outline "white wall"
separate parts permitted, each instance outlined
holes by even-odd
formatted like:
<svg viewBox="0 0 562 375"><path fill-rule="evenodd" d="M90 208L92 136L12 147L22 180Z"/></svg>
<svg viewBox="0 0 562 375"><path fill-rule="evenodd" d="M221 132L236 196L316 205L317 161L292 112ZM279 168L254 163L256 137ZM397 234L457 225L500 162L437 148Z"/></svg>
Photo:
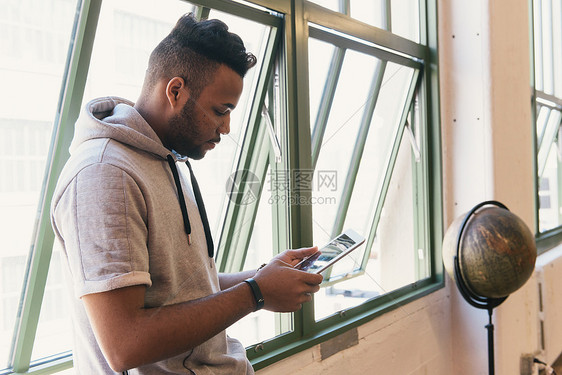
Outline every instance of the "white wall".
<svg viewBox="0 0 562 375"><path fill-rule="evenodd" d="M539 315L536 327L539 328L541 321L543 325L544 340L540 340L540 335L536 335L537 341L544 341L544 349L540 354L539 358L546 363L552 364L562 352L562 314L562 293L560 293L560 276L562 273L562 246L558 246L540 257L537 261L537 271L535 276L536 286L539 289L539 282L543 301L542 310ZM540 343L537 347L541 348Z"/></svg>
<svg viewBox="0 0 562 375"><path fill-rule="evenodd" d="M445 204L447 222L484 200L493 199L500 201L525 221L530 228L534 228L533 168L532 127L530 99L529 14L527 1L493 0L441 2L440 13L441 25L440 36L442 100L442 127L444 136ZM536 351L536 290L533 282L529 282L495 310L495 366L497 374L518 374L520 354ZM455 291L451 299L453 350L453 366L455 374L488 374L486 323L487 312L471 308Z"/></svg>
<svg viewBox="0 0 562 375"><path fill-rule="evenodd" d="M445 229L457 216L464 214L479 202L492 199L502 202L534 231L533 163L531 104L530 99L530 62L528 1L507 0L439 0L439 38L444 198ZM358 344L322 361L320 345L259 371L259 375L296 374L390 374L471 375L488 374L487 332L485 328L488 318L486 311L473 308L464 301L448 278L447 287L360 327L357 332ZM534 353L539 350L537 274L534 274L524 287L514 293L494 311L495 337L495 370L498 375L520 374L521 354Z"/></svg>
<svg viewBox="0 0 562 375"><path fill-rule="evenodd" d="M320 345L283 360L258 372L259 375L289 374L293 375L356 374L393 374L428 375L451 374L452 345L450 335L449 293L447 287L424 298L403 306L360 327L357 332L358 344L322 360L322 349Z"/></svg>

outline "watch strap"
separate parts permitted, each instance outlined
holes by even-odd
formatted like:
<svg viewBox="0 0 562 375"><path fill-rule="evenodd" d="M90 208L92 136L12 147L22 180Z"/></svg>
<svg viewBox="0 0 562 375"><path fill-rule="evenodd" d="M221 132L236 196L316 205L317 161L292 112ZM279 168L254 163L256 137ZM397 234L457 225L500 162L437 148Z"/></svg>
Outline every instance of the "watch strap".
<svg viewBox="0 0 562 375"><path fill-rule="evenodd" d="M257 311L264 307L264 299L258 284L253 278L249 278L245 280L244 280L250 287L254 296L256 304L256 308L255 311Z"/></svg>

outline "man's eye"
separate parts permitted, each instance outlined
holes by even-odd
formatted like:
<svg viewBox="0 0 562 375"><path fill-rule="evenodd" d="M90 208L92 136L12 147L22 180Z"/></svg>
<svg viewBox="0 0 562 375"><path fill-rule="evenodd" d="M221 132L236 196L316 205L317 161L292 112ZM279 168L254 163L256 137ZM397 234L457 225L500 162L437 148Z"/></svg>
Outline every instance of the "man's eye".
<svg viewBox="0 0 562 375"><path fill-rule="evenodd" d="M223 108L225 107L219 107L214 110L217 116L225 116L229 114L232 110L233 109L229 107Z"/></svg>

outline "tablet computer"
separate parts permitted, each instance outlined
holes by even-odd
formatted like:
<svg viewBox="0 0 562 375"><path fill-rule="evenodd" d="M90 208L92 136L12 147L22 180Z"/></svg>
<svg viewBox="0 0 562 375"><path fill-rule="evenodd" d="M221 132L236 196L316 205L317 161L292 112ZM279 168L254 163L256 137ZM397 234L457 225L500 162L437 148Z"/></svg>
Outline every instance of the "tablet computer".
<svg viewBox="0 0 562 375"><path fill-rule="evenodd" d="M312 273L321 273L365 242L365 238L354 231L349 229L344 232L333 239L316 253L304 259L295 266L295 268Z"/></svg>

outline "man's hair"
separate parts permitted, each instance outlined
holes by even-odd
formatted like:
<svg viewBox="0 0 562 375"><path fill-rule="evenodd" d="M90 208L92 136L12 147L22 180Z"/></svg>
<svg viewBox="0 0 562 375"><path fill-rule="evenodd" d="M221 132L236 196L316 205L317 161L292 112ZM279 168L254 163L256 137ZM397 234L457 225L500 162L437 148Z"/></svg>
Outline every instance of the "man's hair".
<svg viewBox="0 0 562 375"><path fill-rule="evenodd" d="M177 76L185 80L193 98L197 99L203 89L212 81L213 75L220 64L224 64L236 72L243 78L249 69L256 64L256 57L251 53L247 52L243 42L239 36L228 31L228 26L223 22L217 19L197 21L191 13L181 17L172 30L156 47L150 56L145 84L151 89L159 79L170 79Z"/></svg>

